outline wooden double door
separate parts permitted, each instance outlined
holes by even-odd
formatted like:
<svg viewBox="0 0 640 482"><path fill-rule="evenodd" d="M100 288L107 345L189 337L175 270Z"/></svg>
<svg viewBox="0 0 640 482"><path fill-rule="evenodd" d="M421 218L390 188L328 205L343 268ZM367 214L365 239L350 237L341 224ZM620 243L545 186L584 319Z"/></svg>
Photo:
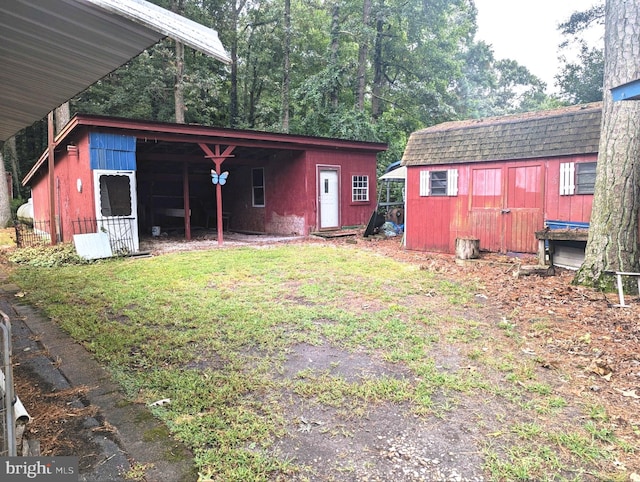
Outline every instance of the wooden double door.
<svg viewBox="0 0 640 482"><path fill-rule="evenodd" d="M472 168L469 193L470 213L470 225L473 236L479 238L481 249L496 252L537 253L537 241L535 237L535 231L542 229L544 221L544 163L532 164L522 165L509 165L490 167Z"/></svg>

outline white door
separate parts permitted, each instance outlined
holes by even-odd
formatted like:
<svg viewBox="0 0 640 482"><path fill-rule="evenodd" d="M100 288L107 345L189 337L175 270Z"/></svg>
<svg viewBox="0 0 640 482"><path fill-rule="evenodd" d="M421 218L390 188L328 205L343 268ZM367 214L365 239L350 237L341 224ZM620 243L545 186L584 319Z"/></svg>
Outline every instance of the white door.
<svg viewBox="0 0 640 482"><path fill-rule="evenodd" d="M136 253L139 249L137 210L137 199L135 171L94 170L95 201L98 232L106 232L109 236L111 246L114 254Z"/></svg>
<svg viewBox="0 0 640 482"><path fill-rule="evenodd" d="M319 205L320 229L335 228L339 228L339 192L338 171L334 169L329 170L320 170L319 175Z"/></svg>

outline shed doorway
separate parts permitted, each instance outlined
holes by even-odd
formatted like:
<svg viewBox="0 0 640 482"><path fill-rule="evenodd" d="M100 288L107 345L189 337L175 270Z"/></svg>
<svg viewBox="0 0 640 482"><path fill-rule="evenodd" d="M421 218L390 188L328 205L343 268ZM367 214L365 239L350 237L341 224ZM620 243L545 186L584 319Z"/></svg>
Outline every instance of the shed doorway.
<svg viewBox="0 0 640 482"><path fill-rule="evenodd" d="M338 228L340 224L339 215L340 208L339 199L339 174L337 168L327 169L319 169L319 229L333 229Z"/></svg>
<svg viewBox="0 0 640 482"><path fill-rule="evenodd" d="M481 249L493 252L512 252L535 253L537 249L537 242L534 231L541 229L543 224L544 190L544 170L541 164L532 165L499 167L472 169L470 196L470 219L473 236L481 240Z"/></svg>
<svg viewBox="0 0 640 482"><path fill-rule="evenodd" d="M544 205L544 170L543 165L533 165L512 167L508 168L506 202L502 214L505 225L505 246L507 252L536 253L538 241L535 236L535 232L543 227L544 223L543 209Z"/></svg>
<svg viewBox="0 0 640 482"><path fill-rule="evenodd" d="M109 236L111 247L114 254L124 254L138 252L139 248L137 217L137 203L135 171L94 170L95 201L97 228L98 232L106 232Z"/></svg>

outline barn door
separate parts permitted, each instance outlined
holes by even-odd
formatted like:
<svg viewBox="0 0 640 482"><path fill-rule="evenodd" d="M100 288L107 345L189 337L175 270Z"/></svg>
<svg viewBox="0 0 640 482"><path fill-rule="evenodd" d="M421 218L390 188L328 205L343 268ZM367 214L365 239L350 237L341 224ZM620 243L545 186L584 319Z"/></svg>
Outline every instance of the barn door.
<svg viewBox="0 0 640 482"><path fill-rule="evenodd" d="M506 202L502 211L505 244L504 250L508 252L537 253L537 241L535 237L535 231L542 229L544 221L543 217L544 199L544 169L542 164L535 165L511 167L507 168Z"/></svg>
<svg viewBox="0 0 640 482"><path fill-rule="evenodd" d="M123 254L137 252L139 248L137 217L137 200L135 171L94 170L95 199L97 226L98 232L106 232L109 236L111 247L114 254Z"/></svg>
<svg viewBox="0 0 640 482"><path fill-rule="evenodd" d="M470 203L471 207L470 218L471 230L474 236L480 240L480 249L492 252L499 252L503 250L504 244L504 239L502 225L503 188L502 184L503 174L503 167L487 168L472 169L471 181L472 185L470 190L471 196Z"/></svg>
<svg viewBox="0 0 640 482"><path fill-rule="evenodd" d="M339 212L340 208L339 199L339 177L337 169L319 169L319 229L339 228Z"/></svg>

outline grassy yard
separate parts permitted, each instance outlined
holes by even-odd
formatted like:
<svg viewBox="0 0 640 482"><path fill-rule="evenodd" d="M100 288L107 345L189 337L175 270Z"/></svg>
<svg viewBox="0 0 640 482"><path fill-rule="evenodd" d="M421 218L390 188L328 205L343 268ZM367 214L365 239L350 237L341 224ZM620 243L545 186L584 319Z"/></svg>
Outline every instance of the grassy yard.
<svg viewBox="0 0 640 482"><path fill-rule="evenodd" d="M491 480L628 480L628 472L616 469L616 462L635 450L631 442L618 436L606 410L593 398L567 395L562 373L541 369L537 359L522 354L523 336L508 315L496 312L475 295L482 291L482 279L458 280L347 245L298 244L257 248L236 248L171 254L145 259L123 259L56 268L17 266L12 278L26 293L25 300L40 308L89 350L116 378L133 402L148 404L168 397L172 402L152 409L164 421L172 434L193 450L201 480L320 480L320 472L334 480L357 480L366 466L359 467L356 455L349 468L327 460L320 469L274 447L296 435L301 422L293 419L296 406L311 406L340 419L341 423L327 424L323 436L336 441L354 436L350 423L359 423L375 410L408 411L415 426L436 426L462 420L469 433L469 446L477 448L478 467L468 469ZM336 357L322 366L291 358L303 347L330 350ZM346 371L349 357L359 361L358 371ZM381 368L368 376L361 375L367 366ZM544 334L544 322L533 328Z"/></svg>

